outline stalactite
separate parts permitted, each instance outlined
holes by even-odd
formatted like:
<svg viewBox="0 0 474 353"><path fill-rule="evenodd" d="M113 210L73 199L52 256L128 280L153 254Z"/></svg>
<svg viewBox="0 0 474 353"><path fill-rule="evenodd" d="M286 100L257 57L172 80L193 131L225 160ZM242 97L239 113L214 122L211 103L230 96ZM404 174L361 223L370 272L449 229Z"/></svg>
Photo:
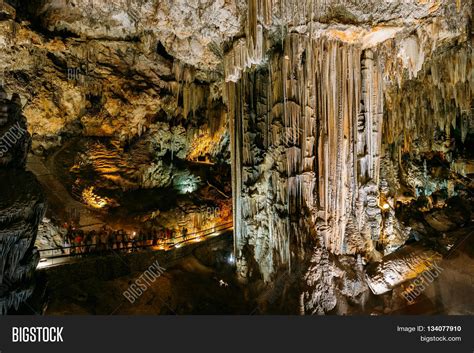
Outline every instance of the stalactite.
<svg viewBox="0 0 474 353"><path fill-rule="evenodd" d="M446 22L453 20L458 24L467 21L466 3L461 3L452 19L436 18L440 4L390 1L371 1L315 0L304 2L293 0L251 0L243 38L236 40L224 56L225 98L233 142L233 168L235 248L239 273L243 276L257 275L270 282L281 271L296 271L311 252L313 259L305 277L308 288L302 295L301 311L305 313L323 313L334 309L338 300L345 295L363 302L367 289L364 268L366 262L376 262L403 246L411 230L399 222L393 211L405 172L402 165L404 154L413 150L448 152L455 132L463 144L473 130L472 107L472 49L467 45L463 29L446 31L454 26ZM364 5L379 9L370 14L380 19L407 13L420 20L408 30L402 27L364 28L360 26L325 25L335 18L338 23L373 23L373 18L365 18L361 9ZM339 260L358 266L352 283L337 266ZM334 278L350 285L355 291L334 290ZM459 170L458 164L451 162L451 170ZM330 257L334 266L327 266ZM272 17L266 12L272 8Z"/></svg>
<svg viewBox="0 0 474 353"><path fill-rule="evenodd" d="M451 130L459 128L464 140L472 120L472 114L471 105L474 88L472 75L467 74L473 70L472 57L472 49L465 47L457 47L445 51L436 56L433 60L426 62L417 74L417 78L406 82L402 85L392 85L386 88L387 106L386 113L387 117L384 129L384 136L387 143L396 143L403 152L408 152L416 145L425 150L439 150L443 147L435 140L437 130L449 135ZM385 71L393 70L396 63L388 61ZM463 122L457 127L457 121Z"/></svg>
<svg viewBox="0 0 474 353"><path fill-rule="evenodd" d="M258 66L252 66L247 59L248 49L244 40L237 44L245 55L233 58L235 66L228 68L232 77L227 76L227 101L241 160L235 164L234 179L241 181L235 206L242 210L242 217L235 222L253 223L252 229L259 233L258 240L244 232L244 225L237 241L237 252L248 242L256 246L270 242L270 235L278 256L273 258L289 262L273 263L267 259L258 259L257 263L272 263L272 268L259 267L265 279L269 279L274 269L283 264L289 267L294 245L307 236L292 225L292 218L305 212L311 216L306 221L325 230L321 238L325 248L336 254L371 251L367 241L379 242L382 226L378 189L383 155L382 144L400 141L399 145L405 150L411 145L413 139L429 135L434 136L430 122L434 112L437 125L446 129L460 119L466 126L464 116L470 115L471 88L468 73L471 67L468 49L444 56L429 64L425 64L395 55L394 51L404 49L410 56L419 49L418 39L399 40L397 46L390 40L377 47L363 49L357 42L347 43L322 36L315 38L293 33L286 36L282 53L275 52ZM262 212L268 218L279 219L281 231L255 222ZM407 87L385 83L389 71L400 77L408 77ZM254 203L256 199L263 197L266 193L269 207L261 211ZM443 99L452 100L459 113L448 114L451 104L443 103ZM443 69L441 64L445 58L452 61L453 71ZM437 87L432 92L415 82L429 79L427 87ZM412 94L400 94L401 90L411 90L422 88ZM398 230L397 225L391 224L390 229ZM392 250L397 247L388 245Z"/></svg>
<svg viewBox="0 0 474 353"><path fill-rule="evenodd" d="M259 197L272 196L267 202L270 206L262 212L267 215L275 214L282 225L279 230L271 228L271 237L278 245L275 249L282 264L290 265L292 253L304 257L304 249L292 250L296 245L309 236L304 230L309 227L292 225L304 213L310 214L307 224L313 224L319 217L326 226L325 246L335 253L345 253L346 230L357 196L357 187L367 182L368 178L375 178L376 162L379 153L377 145L364 147L373 159L364 162L369 169L364 180L358 178L356 159L356 134L353 129L357 126L357 115L359 111L360 69L360 48L324 38L310 40L305 36L293 34L286 37L283 54L272 57L266 69L256 70L257 78L246 71L237 85L229 82L228 86L241 91L236 95L244 98L243 109L239 112L230 104L230 112L234 119L242 119L242 135L235 138L243 141L242 158L243 165L256 166L257 179L247 174L246 169L238 166L236 172L244 182L242 186L242 222L253 223L253 228L258 229L261 235L255 244L269 242L270 232L266 225L255 222L261 211L254 204ZM381 112L379 92L375 79L366 82L369 100L366 114L370 114L370 125L362 132L369 136L379 136L381 129ZM269 131L268 146L259 146L255 137L264 134ZM268 107L256 113L253 101L264 100ZM261 268L266 279L270 278L273 268ZM266 82L266 86L255 86L255 82ZM314 193L319 180L319 193ZM239 239L249 239L243 233ZM264 156L258 163L256 156ZM265 191L270 187L274 192Z"/></svg>

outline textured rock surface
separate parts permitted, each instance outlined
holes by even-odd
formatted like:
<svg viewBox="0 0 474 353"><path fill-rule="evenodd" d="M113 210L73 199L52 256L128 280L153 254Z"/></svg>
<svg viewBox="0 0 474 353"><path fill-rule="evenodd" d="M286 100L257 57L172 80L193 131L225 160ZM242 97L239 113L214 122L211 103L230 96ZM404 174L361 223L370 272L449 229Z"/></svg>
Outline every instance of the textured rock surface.
<svg viewBox="0 0 474 353"><path fill-rule="evenodd" d="M43 149L58 146L47 141L64 135L107 136L119 138L124 143L145 133L166 133L177 126L188 131L187 149L192 144L202 145L207 140L225 136L225 111L221 101L218 84L219 72L215 70L218 60L211 49L236 34L239 28L239 17L235 7L222 2L183 2L175 4L161 2L123 1L50 1L32 4L26 1L11 1L18 11L4 4L12 14L0 18L0 78L5 81L8 94L15 91L19 93L35 144ZM213 156L222 151L210 151Z"/></svg>
<svg viewBox="0 0 474 353"><path fill-rule="evenodd" d="M45 205L40 185L32 173L24 171L26 156L29 147L30 137L26 130L26 121L15 103L15 96L9 101L0 91L0 136L2 144L2 150L0 158L0 314L6 314L10 309L18 310L21 304L32 295L34 288L34 283L31 279L39 260L39 254L34 246L38 225L44 215Z"/></svg>
<svg viewBox="0 0 474 353"><path fill-rule="evenodd" d="M396 286L404 282L415 278L425 271L432 269L437 260L440 260L441 256L434 251L406 246L401 250L393 253L382 259L381 262L368 266L367 271L367 283L374 294L382 294L388 292Z"/></svg>
<svg viewBox="0 0 474 353"><path fill-rule="evenodd" d="M26 120L21 114L21 106L18 100L18 96L14 95L12 99L8 99L3 87L0 85L0 166L4 168L24 168L25 166L27 154L30 144L31 137L27 130L26 124Z"/></svg>
<svg viewBox="0 0 474 353"><path fill-rule="evenodd" d="M67 233L67 229L56 225L49 219L45 217L39 225L38 230L37 238L35 242L35 246L40 250L45 249L49 249L58 248L64 246L64 239ZM61 254L61 251L58 251L58 254Z"/></svg>
<svg viewBox="0 0 474 353"><path fill-rule="evenodd" d="M362 277L352 278L342 264L376 262L403 246L412 230L397 220L396 207L419 199L427 201L426 211L454 196L467 196L472 189L472 139L474 124L472 114L472 1L338 0L260 0L236 1L79 0L30 2L9 1L16 9L5 4L0 11L0 67L8 93L19 92L37 152L62 144L62 138L79 135L110 138L117 147L83 155L82 164L103 170L103 179L123 188L169 185L170 175L159 159L168 155L181 159L221 160L227 158L225 151L230 144L233 175L233 201L237 267L240 275L271 281L279 271L304 271L311 258L300 310L305 313L343 312L346 300L363 302L367 288ZM426 223L439 227L442 214L426 215ZM316 265L325 258L327 273ZM418 230L427 225L410 222ZM133 164L142 161L147 167Z"/></svg>
<svg viewBox="0 0 474 353"><path fill-rule="evenodd" d="M356 259L348 256L341 256L337 258L326 249L318 247L314 249L308 270L305 276L305 283L308 289L301 295L301 313L321 315L331 312L342 315L351 314L350 306L363 307L367 297L367 285L364 276L364 268L360 257Z"/></svg>
<svg viewBox="0 0 474 353"><path fill-rule="evenodd" d="M268 281L280 270L291 271L311 255L311 241L335 255L354 256L361 253L367 262L378 261L404 244L411 231L395 217L395 209L402 185L417 197L442 190L453 195L453 188L464 188L448 175L435 176L436 172L412 174L409 167L422 168L423 163L433 164L433 156L450 171L451 154L460 154L469 144L466 139L472 132L472 50L470 46L470 1L428 2L361 2L360 7L342 2L312 2L316 9L306 9L297 2L285 1L277 12L270 1L249 1L245 38L235 42L224 58L225 96L230 110L234 197L234 216L238 267L242 276L256 276ZM309 288L303 297L303 312L330 312L335 306L335 289L331 283L338 271L333 269L320 276L316 265L310 268L306 281Z"/></svg>

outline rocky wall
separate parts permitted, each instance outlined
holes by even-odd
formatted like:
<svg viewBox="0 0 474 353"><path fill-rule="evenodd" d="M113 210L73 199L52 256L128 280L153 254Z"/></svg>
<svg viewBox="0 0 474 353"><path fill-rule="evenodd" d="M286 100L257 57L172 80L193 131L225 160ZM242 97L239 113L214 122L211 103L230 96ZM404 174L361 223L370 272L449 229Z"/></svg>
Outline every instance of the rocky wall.
<svg viewBox="0 0 474 353"><path fill-rule="evenodd" d="M33 294L35 284L33 278L34 273L39 261L39 254L34 245L39 223L42 219L45 209L45 204L41 188L33 174L24 170L31 137L26 129L26 121L17 102L18 96L14 94L9 100L4 90L0 85L0 219L0 314L5 314L10 311L19 309L21 305Z"/></svg>
<svg viewBox="0 0 474 353"><path fill-rule="evenodd" d="M361 253L361 263L377 262L403 245L411 231L398 221L394 212L401 183L406 184L407 175L402 154L411 150L417 153L440 150L437 131L441 131L448 140L450 132L458 123L462 142L472 129L472 58L469 2L428 2L412 4L365 3L365 10L350 2L311 2L314 8L306 8L294 2L249 1L245 37L235 42L224 58L226 89L224 94L230 113L234 198L235 249L240 276L272 281L280 271L290 271L302 265L309 257L318 258L322 248L333 256L348 256L354 260ZM338 271L329 271L327 281L317 274L320 270L315 263L307 272L307 289L302 297L302 313L329 312L336 304L320 310L314 299L314 291L329 290ZM316 278L324 282L315 286Z"/></svg>

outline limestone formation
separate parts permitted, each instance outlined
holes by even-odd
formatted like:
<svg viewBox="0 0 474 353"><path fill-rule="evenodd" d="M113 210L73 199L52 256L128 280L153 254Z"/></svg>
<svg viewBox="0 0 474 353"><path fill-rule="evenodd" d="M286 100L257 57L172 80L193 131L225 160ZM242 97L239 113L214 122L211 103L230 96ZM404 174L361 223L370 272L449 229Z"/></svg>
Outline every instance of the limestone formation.
<svg viewBox="0 0 474 353"><path fill-rule="evenodd" d="M460 132L460 143L472 130L472 52L468 27L470 14L469 1L422 4L371 4L363 2L370 10L373 22L363 15L354 15L361 8L341 2L311 2L313 9L292 1L249 1L245 37L235 43L223 60L226 84L225 96L230 112L234 199L235 247L241 275L261 277L270 282L278 271L291 271L309 257L311 241L335 255L363 255L366 261L377 261L402 246L409 237L410 229L399 223L394 211L401 182L410 185L410 172L405 169L407 164L416 165L416 153L426 162L428 151L440 151L449 166L452 142L449 137L453 128ZM334 302L324 306L321 298L334 298L324 276L317 276L319 269L310 267L306 283L314 292L304 296L304 311L324 312L332 310ZM413 180L429 193L446 188L447 177L432 186L418 174ZM340 23L326 25L327 15ZM373 26L384 17L390 24ZM338 275L336 270L329 270L328 279ZM443 142L439 144L437 136L442 136Z"/></svg>
<svg viewBox="0 0 474 353"><path fill-rule="evenodd" d="M409 255L396 261L397 281L386 281L392 270L384 265L384 261L405 251L407 240L464 226L471 220L445 222L449 210L444 207L452 197L469 198L472 193L474 122L472 111L473 77L472 54L472 0L356 0L225 0L177 1L163 0L45 0L40 2L8 1L0 5L0 76L8 90L0 92L0 132L10 128L21 106L34 140L34 153L46 155L72 137L91 139L71 170L82 190L98 205L106 199L96 193L99 187L122 190L171 186L186 189L190 174L183 172L174 179L166 160L231 163L236 265L239 276L271 283L280 273L307 273L300 281L302 313L346 313L350 302L363 305L369 294L367 281L376 295L389 290L407 277L404 269L411 268ZM23 148L0 152L0 162L22 168L29 139L24 136L17 141ZM416 203L419 217L404 223L399 214ZM81 173L93 170L97 185L84 184ZM376 268L368 277L362 274L369 268ZM21 118L18 127L25 130Z"/></svg>
<svg viewBox="0 0 474 353"><path fill-rule="evenodd" d="M370 265L367 269L367 283L374 294L382 294L388 292L396 286L404 282L415 278L422 273L434 268L440 259L440 255L433 251L428 251L423 249L410 247L406 246L403 250L391 254L384 258L381 262Z"/></svg>
<svg viewBox="0 0 474 353"><path fill-rule="evenodd" d="M45 210L45 205L40 186L33 174L24 170L25 163L30 141L30 136L26 129L26 120L21 114L21 109L18 105L18 96L14 94L11 100L8 100L4 90L0 86L0 137L1 141L0 164L0 314L4 314L11 310L18 310L21 304L32 295L34 288L33 274L39 261L39 254L34 246L38 225L42 218Z"/></svg>

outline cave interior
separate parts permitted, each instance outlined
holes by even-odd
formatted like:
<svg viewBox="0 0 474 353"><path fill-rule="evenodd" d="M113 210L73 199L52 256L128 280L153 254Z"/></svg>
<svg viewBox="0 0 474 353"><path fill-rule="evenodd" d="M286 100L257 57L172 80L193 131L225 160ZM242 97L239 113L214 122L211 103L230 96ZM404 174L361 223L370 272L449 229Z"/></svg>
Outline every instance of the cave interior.
<svg viewBox="0 0 474 353"><path fill-rule="evenodd" d="M0 314L14 313L69 314L315 314L319 315L474 314L474 243L472 239L474 198L473 37L471 0L182 0L1 0L0 13ZM131 300L126 294L135 278L157 260L167 269Z"/></svg>

